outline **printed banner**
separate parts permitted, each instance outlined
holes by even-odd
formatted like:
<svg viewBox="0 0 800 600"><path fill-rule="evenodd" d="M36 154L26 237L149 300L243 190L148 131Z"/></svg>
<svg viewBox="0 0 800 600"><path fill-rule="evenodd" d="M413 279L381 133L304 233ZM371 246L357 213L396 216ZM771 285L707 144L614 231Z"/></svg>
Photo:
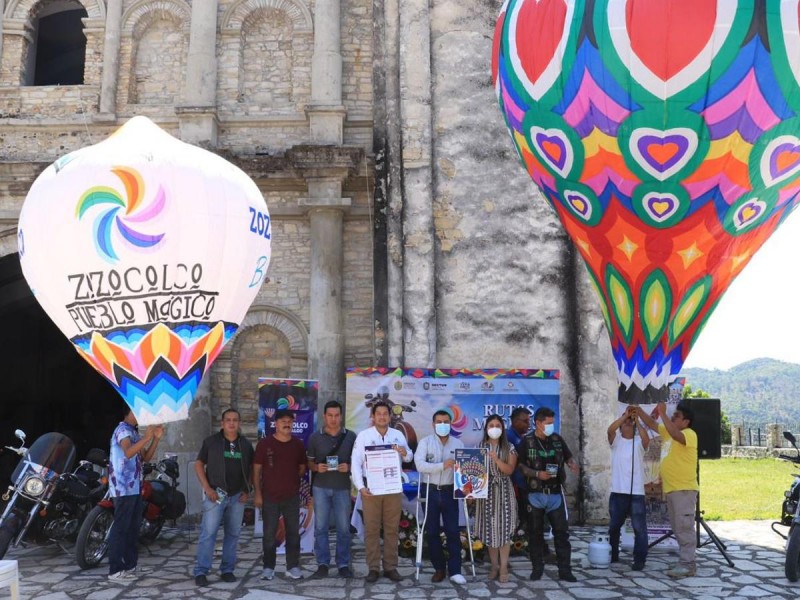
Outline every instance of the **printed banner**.
<svg viewBox="0 0 800 600"><path fill-rule="evenodd" d="M465 448L455 450L454 483L454 498L459 499L488 498L488 486L489 482L487 460L487 452L485 448Z"/></svg>
<svg viewBox="0 0 800 600"><path fill-rule="evenodd" d="M445 409L452 413L451 435L460 439L466 447L476 447L482 440L484 423L487 416L496 413L508 420L514 408L524 406L533 414L538 407L545 406L554 410L556 431L560 430L559 391L559 371L535 369L485 369L479 370L449 369L357 368L347 370L346 397L346 427L357 432L371 426L370 409L377 400L389 404L391 412L391 426L404 434L412 450L416 450L418 440L432 433L432 415L436 410Z"/></svg>
<svg viewBox="0 0 800 600"><path fill-rule="evenodd" d="M274 434L274 416L277 409L288 409L293 411L295 418L291 435L301 440L306 448L315 429L315 419L317 406L318 382L313 380L258 378L259 389L258 432L259 439ZM310 475L307 471L300 484L300 518L301 552L311 553L314 547L314 517L313 500L311 493ZM276 537L280 544L277 550L279 554L285 553L285 529L281 516ZM255 537L263 537L263 516L258 509L255 524Z"/></svg>

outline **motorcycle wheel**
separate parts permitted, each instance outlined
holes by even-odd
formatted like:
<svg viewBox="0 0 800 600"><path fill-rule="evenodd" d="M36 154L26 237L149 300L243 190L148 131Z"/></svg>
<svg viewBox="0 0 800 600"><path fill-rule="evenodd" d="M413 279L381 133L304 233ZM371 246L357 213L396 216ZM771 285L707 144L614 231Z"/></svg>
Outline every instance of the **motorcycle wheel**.
<svg viewBox="0 0 800 600"><path fill-rule="evenodd" d="M796 582L800 577L800 526L793 524L789 533L788 543L786 548L785 569L785 575L790 582Z"/></svg>
<svg viewBox="0 0 800 600"><path fill-rule="evenodd" d="M107 508L100 506L95 506L88 514L80 529L75 546L76 559L79 566L83 570L97 567L105 557L108 547L108 535L113 523L113 513Z"/></svg>
<svg viewBox="0 0 800 600"><path fill-rule="evenodd" d="M16 514L11 514L6 520L0 528L0 560L2 560L6 553L10 545L11 541L17 533L19 527L19 523Z"/></svg>
<svg viewBox="0 0 800 600"><path fill-rule="evenodd" d="M159 520L156 524L152 526L153 528L143 533L140 533L139 542L146 546L150 545L150 544L156 540L160 533L163 527L163 521ZM144 519L143 524L144 526Z"/></svg>

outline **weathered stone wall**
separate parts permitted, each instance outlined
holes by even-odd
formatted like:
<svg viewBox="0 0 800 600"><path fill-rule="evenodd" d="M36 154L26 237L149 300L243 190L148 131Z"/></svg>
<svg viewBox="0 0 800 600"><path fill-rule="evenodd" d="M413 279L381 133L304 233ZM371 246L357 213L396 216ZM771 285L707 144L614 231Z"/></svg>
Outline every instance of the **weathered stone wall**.
<svg viewBox="0 0 800 600"><path fill-rule="evenodd" d="M387 154L378 188L387 216L389 291L403 295L399 306L388 299L387 317L379 329L386 329L388 357L408 355L408 335L416 326L435 329L435 365L445 367L537 367L560 369L562 433L582 464L581 478L570 477L567 485L574 517L596 522L605 518L609 473L609 454L605 431L615 404L616 378L599 306L589 287L586 273L557 219L520 166L498 110L491 81L490 66L494 21L501 2L479 0L419 2L415 0L391 0L373 3L382 31L376 35L376 46L383 49L376 62L376 88L386 94L386 107L376 107L376 147ZM418 175L427 165L431 172L434 245L430 246L417 225L430 206L419 201L420 188L397 183ZM408 289L406 277L410 262L435 265L435 283L425 296ZM430 99L424 95L424 77L410 67L430 65ZM417 307L427 303L435 307L433 319ZM430 119L430 147L426 146L426 119ZM420 26L427 18L429 29Z"/></svg>

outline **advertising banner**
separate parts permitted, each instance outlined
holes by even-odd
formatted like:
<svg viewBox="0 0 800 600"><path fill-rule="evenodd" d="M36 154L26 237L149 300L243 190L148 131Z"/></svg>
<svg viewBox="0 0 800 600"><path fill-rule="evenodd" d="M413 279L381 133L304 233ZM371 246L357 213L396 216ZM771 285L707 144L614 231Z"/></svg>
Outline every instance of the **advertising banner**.
<svg viewBox="0 0 800 600"><path fill-rule="evenodd" d="M487 448L465 448L455 450L454 483L454 499L467 499L488 498L489 478L487 462Z"/></svg>
<svg viewBox="0 0 800 600"><path fill-rule="evenodd" d="M291 435L301 440L306 448L315 427L315 417L317 408L318 382L311 380L259 378L259 395L258 434L260 439L273 434L275 429L274 416L277 409L288 409L293 411L295 418ZM310 474L306 473L300 484L300 518L301 552L313 552L314 544L314 519L313 500L311 495ZM277 550L279 554L285 553L285 529L281 517L276 536L280 544ZM256 515L255 537L263 537L263 518L260 509Z"/></svg>
<svg viewBox="0 0 800 600"><path fill-rule="evenodd" d="M507 427L511 412L518 406L524 406L533 414L538 407L545 406L554 410L556 431L560 430L559 391L559 371L538 369L485 369L477 370L455 369L350 368L347 372L346 395L346 428L358 432L370 426L370 408L377 401L389 403L391 414L391 426L404 434L412 450L416 449L419 440L432 433L432 415L436 410L445 409L452 413L451 435L460 439L466 448L475 447L482 441L484 421L488 415L497 414L505 418Z"/></svg>

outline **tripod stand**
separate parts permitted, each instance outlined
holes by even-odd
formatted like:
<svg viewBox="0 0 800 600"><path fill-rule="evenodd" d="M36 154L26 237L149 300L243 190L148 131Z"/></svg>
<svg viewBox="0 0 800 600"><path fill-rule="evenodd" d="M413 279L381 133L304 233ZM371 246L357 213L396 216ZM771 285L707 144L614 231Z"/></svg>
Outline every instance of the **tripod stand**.
<svg viewBox="0 0 800 600"><path fill-rule="evenodd" d="M732 560L726 551L727 547L718 537L703 518L703 512L700 508L700 493L698 490L697 499L695 505L695 521L696 539L697 549L713 543L725 559L730 567L735 566ZM647 546L650 548L671 537L675 537L674 532L670 530L659 538ZM709 538L701 543L701 527L706 533ZM697 480L699 485L699 460L697 466Z"/></svg>

